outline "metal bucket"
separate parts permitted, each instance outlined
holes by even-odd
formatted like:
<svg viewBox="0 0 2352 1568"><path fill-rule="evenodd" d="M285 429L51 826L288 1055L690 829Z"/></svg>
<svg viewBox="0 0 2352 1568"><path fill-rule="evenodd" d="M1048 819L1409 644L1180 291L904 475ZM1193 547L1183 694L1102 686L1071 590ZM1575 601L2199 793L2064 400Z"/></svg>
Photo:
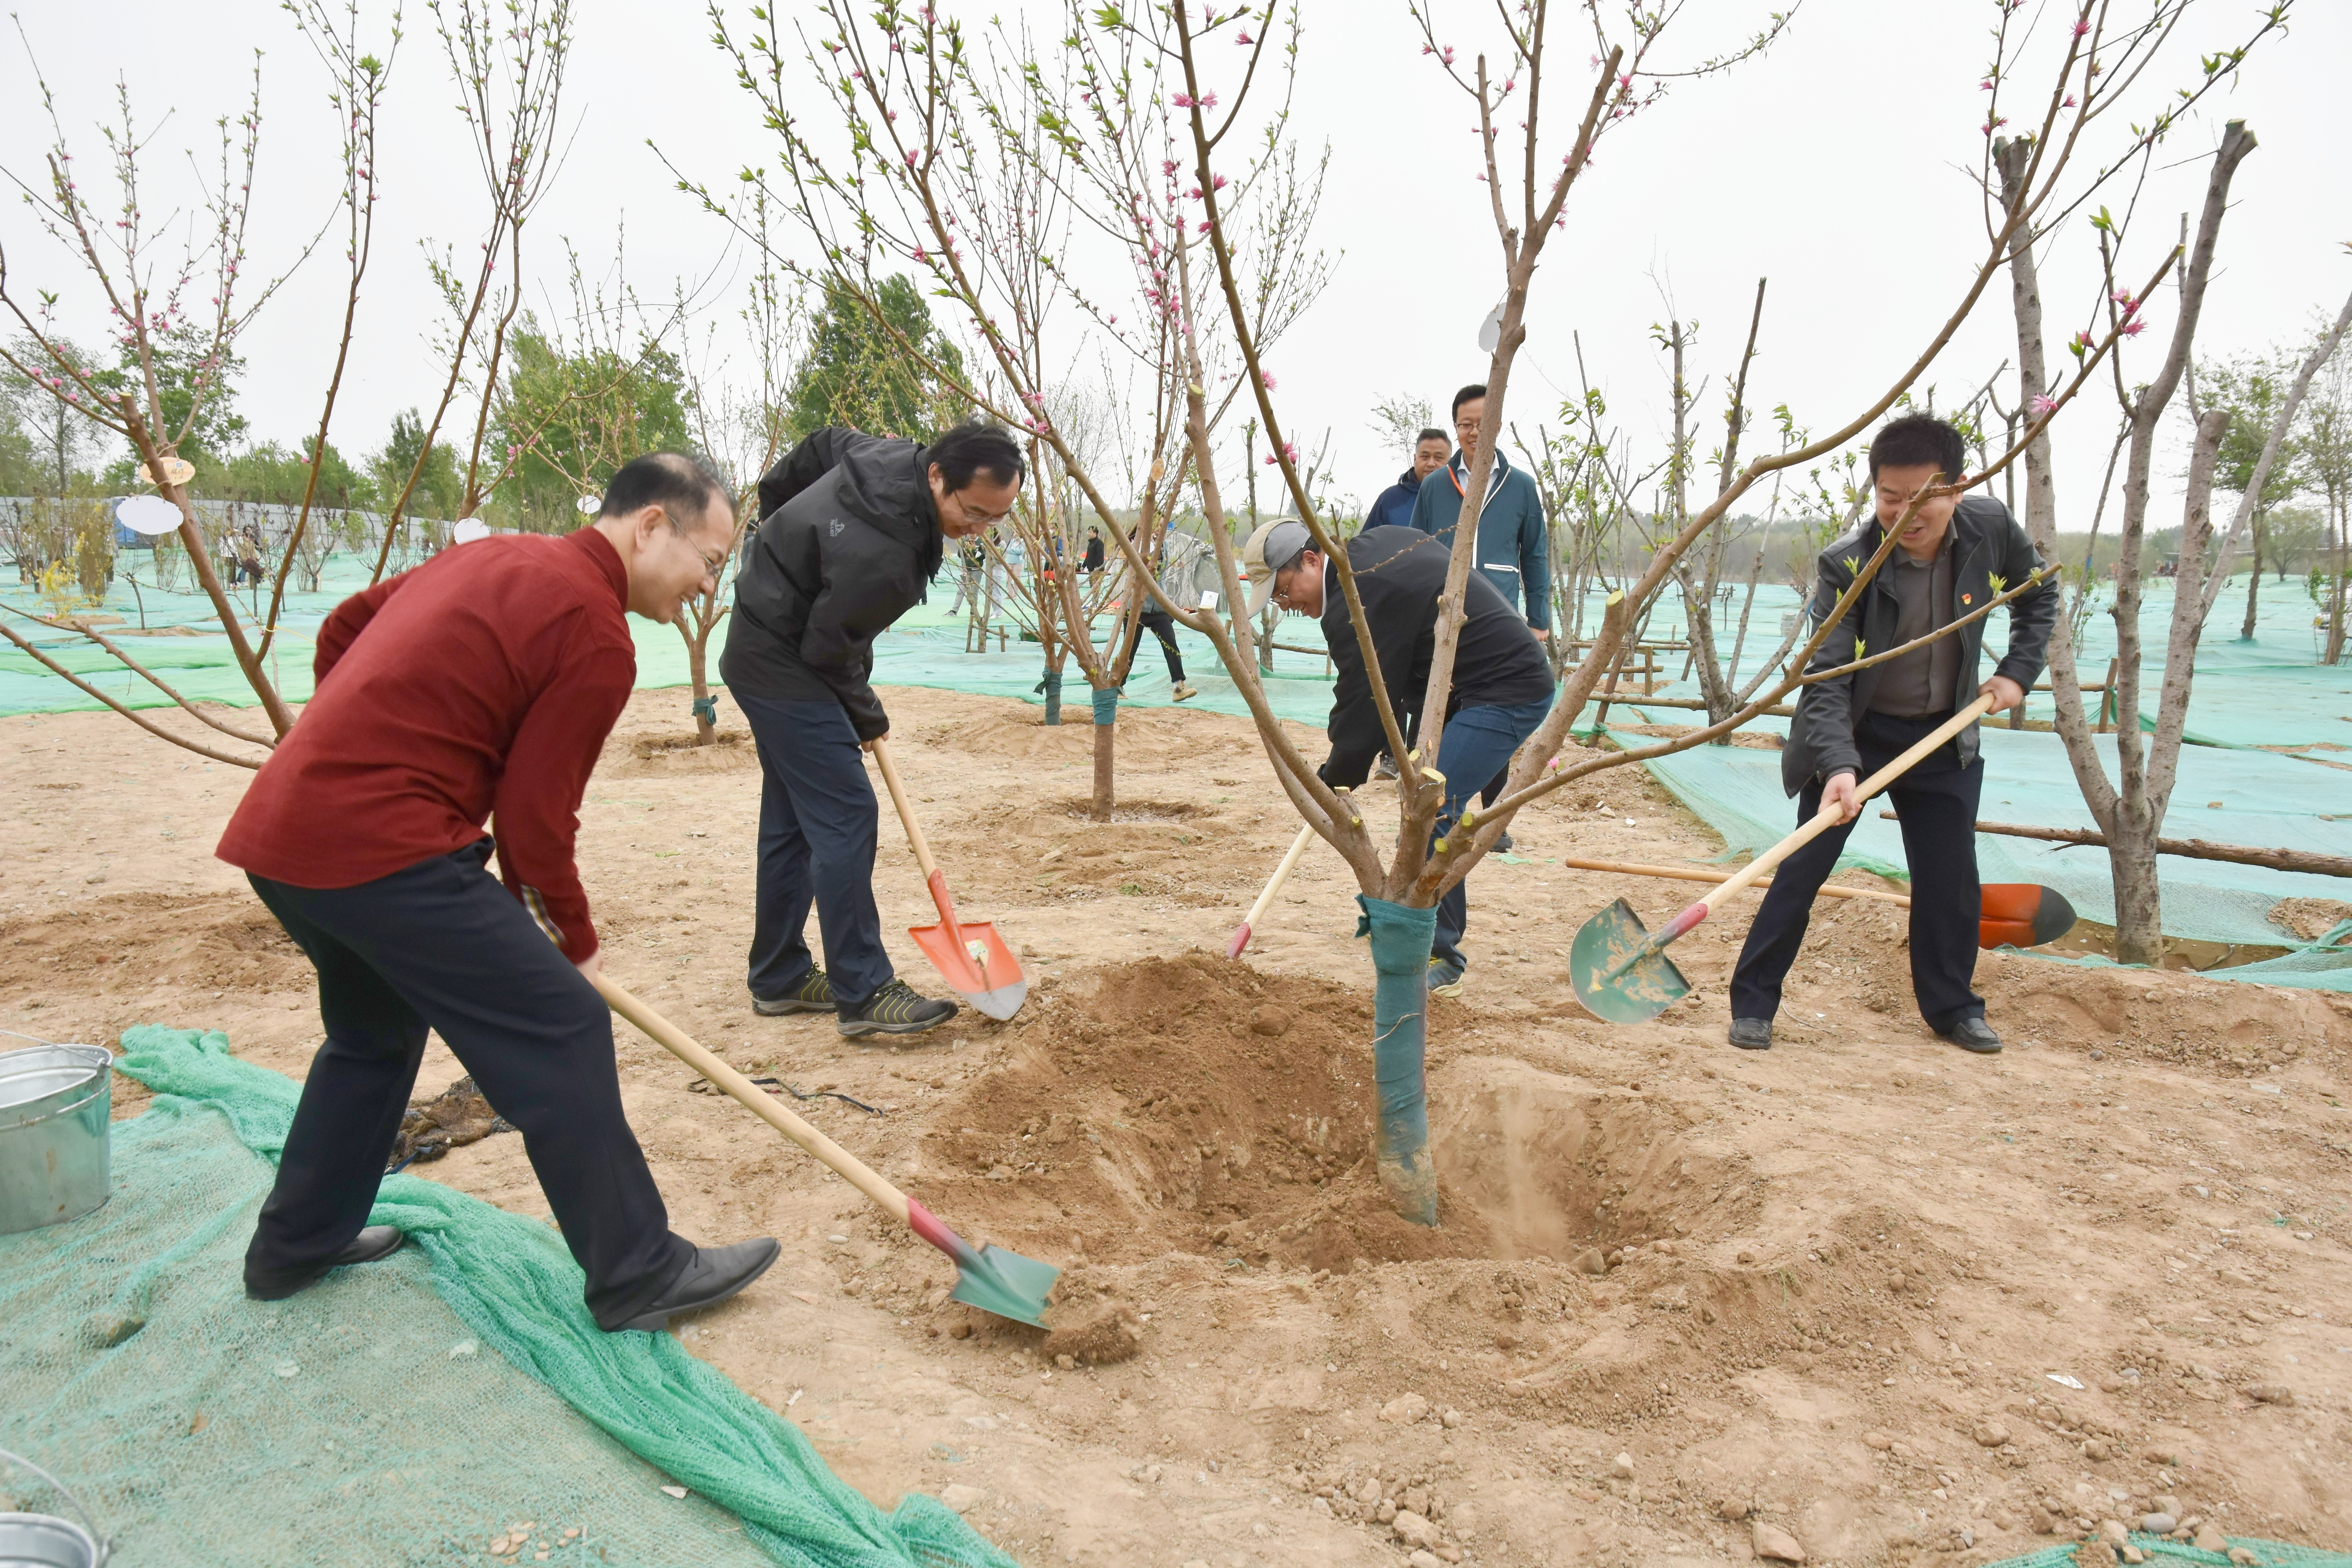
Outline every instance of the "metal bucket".
<svg viewBox="0 0 2352 1568"><path fill-rule="evenodd" d="M87 1510L73 1493L46 1471L14 1454L0 1449L0 1460L6 1460L37 1476L68 1500L85 1521L81 1526L54 1516L16 1512L0 1513L0 1568L100 1568L110 1553L111 1543L98 1535Z"/></svg>
<svg viewBox="0 0 2352 1568"><path fill-rule="evenodd" d="M0 1234L15 1233L72 1219L103 1205L110 1190L109 1152L112 1055L101 1047L42 1043L0 1053ZM0 1566L10 1561L0 1552Z"/></svg>

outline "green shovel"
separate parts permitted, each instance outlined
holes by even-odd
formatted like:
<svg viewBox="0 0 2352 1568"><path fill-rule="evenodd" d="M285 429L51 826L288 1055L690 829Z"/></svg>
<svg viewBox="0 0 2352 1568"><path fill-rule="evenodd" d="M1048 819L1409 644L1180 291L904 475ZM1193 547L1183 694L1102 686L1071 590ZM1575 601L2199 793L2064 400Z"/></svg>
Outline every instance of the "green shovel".
<svg viewBox="0 0 2352 1568"><path fill-rule="evenodd" d="M1629 904L1620 898L1580 927L1570 949L1570 973L1577 1000L1597 1017L1611 1023L1637 1023L1652 1018L1689 992L1688 983L1663 950L1702 922L1714 909L1766 874L1797 850L1842 820L1839 807L1827 801L1812 818L1677 915L1656 934L1649 933ZM1855 805L1884 790L1904 773L1978 720L1992 705L1990 697L1981 696L1864 781L1855 790Z"/></svg>
<svg viewBox="0 0 2352 1568"><path fill-rule="evenodd" d="M614 1010L836 1173L926 1241L949 1255L959 1269L951 1298L1007 1319L1044 1328L1049 1292L1060 1271L1058 1268L990 1246L974 1249L923 1207L619 985L600 974L593 977L596 988Z"/></svg>

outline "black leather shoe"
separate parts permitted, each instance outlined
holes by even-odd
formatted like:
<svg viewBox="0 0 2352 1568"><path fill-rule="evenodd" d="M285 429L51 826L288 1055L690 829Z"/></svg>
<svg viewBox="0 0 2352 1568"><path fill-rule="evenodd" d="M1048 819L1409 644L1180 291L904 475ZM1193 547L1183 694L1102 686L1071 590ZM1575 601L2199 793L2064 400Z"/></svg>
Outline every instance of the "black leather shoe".
<svg viewBox="0 0 2352 1568"><path fill-rule="evenodd" d="M1727 1037L1729 1044L1739 1048L1754 1050L1769 1049L1772 1042L1772 1021L1768 1018L1734 1018L1730 1024Z"/></svg>
<svg viewBox="0 0 2352 1568"><path fill-rule="evenodd" d="M780 1256L780 1245L773 1237L760 1237L722 1247L696 1249L696 1254L679 1276L654 1301L634 1316L619 1321L599 1323L605 1331L658 1331L667 1327L671 1315L703 1309L727 1300L761 1277Z"/></svg>
<svg viewBox="0 0 2352 1568"><path fill-rule="evenodd" d="M2002 1050L2002 1043L1998 1034L1985 1021L1981 1016L1969 1016L1959 1020L1949 1028L1937 1032L1939 1037L1977 1054L1994 1054Z"/></svg>
<svg viewBox="0 0 2352 1568"><path fill-rule="evenodd" d="M392 1226L365 1226L350 1243L328 1259L297 1274L258 1282L248 1266L245 1289L249 1299L263 1300L287 1300L320 1280L331 1268L378 1260L399 1250L405 1241L405 1233Z"/></svg>

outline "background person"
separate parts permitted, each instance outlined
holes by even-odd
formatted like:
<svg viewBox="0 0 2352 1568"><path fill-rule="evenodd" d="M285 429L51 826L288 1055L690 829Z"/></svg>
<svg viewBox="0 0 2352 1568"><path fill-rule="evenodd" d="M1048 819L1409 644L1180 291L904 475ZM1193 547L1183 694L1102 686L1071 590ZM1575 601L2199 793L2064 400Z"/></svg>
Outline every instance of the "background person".
<svg viewBox="0 0 2352 1568"><path fill-rule="evenodd" d="M877 834L877 802L859 751L888 734L888 720L871 685L874 637L923 599L950 539L976 538L1013 509L1025 468L1018 446L1003 427L974 421L954 426L928 447L833 426L808 435L760 481L761 521L745 550L719 672L751 728L763 773L754 930L747 978L755 1011L764 1016L831 1011L844 1037L921 1033L955 1016L956 1003L924 997L898 978L885 950L871 884ZM831 972L816 968L803 932L814 902Z"/></svg>
<svg viewBox="0 0 2352 1568"><path fill-rule="evenodd" d="M1493 455L1484 502L1478 519L1474 568L1515 609L1524 602L1526 623L1538 643L1549 637L1551 622L1551 581L1547 523L1533 477L1509 464L1498 446ZM1459 448L1444 466L1444 478L1423 483L1416 497L1412 526L1443 540L1450 552L1472 464L1480 447L1486 387L1474 383L1456 391L1451 411ZM1506 783L1499 773L1481 786L1481 803L1492 805ZM1507 833L1495 847L1500 852L1512 847Z"/></svg>
<svg viewBox="0 0 2352 1568"><path fill-rule="evenodd" d="M631 460L613 477L595 523L567 537L507 534L443 556L344 601L319 630L316 695L247 789L216 851L236 867L317 970L325 1040L313 1060L244 1266L247 1294L274 1301L306 1289L335 1267L388 1256L404 1239L392 1226L363 1227L418 1070L428 1028L439 1033L499 1113L518 1128L564 1241L586 1275L586 1304L602 1329L660 1329L671 1313L723 1301L766 1270L779 1252L772 1238L702 1250L677 1236L622 1107L608 1008L583 976L598 970L599 942L573 861L576 813L601 748L635 685L635 658L623 610L668 624L688 599L713 590L734 531L729 488L694 458L658 453ZM494 847L504 887L485 868Z"/></svg>
<svg viewBox="0 0 2352 1568"><path fill-rule="evenodd" d="M1143 633L1148 630L1156 637L1162 648L1171 685L1171 699L1181 703L1199 694L1186 679L1172 616L1150 596L1148 591L1139 587L1137 591L1142 601L1137 623L1132 628L1119 658L1132 674L1132 661ZM1169 571L1162 563L1157 580L1173 600L1177 590L1168 582ZM1165 556L1165 531L1163 528L1158 542L1159 553ZM1129 538L1134 543L1135 531L1130 529Z"/></svg>
<svg viewBox="0 0 2352 1568"><path fill-rule="evenodd" d="M1444 837L1457 820L1474 782L1507 771L1508 759L1549 711L1555 684L1545 654L1519 616L1484 578L1474 574L1468 581L1446 720L1435 767L1448 782L1433 837ZM1280 607L1320 617L1336 668L1334 703L1328 727L1331 751L1318 773L1329 787L1360 787L1386 736L1346 601L1337 587L1336 568L1310 544L1307 527L1292 519L1261 524L1245 544L1243 563L1252 586L1247 613L1256 615L1270 597ZM1424 690L1433 651L1438 605L1446 574L1447 550L1414 530L1390 527L1364 531L1345 543L1387 691ZM1432 994L1457 994L1466 969L1466 878L1440 898L1429 973Z"/></svg>
<svg viewBox="0 0 2352 1568"><path fill-rule="evenodd" d="M1411 465L1394 484L1383 490L1368 509L1363 526L1367 529L1381 526L1410 526L1422 481L1446 462L1452 445L1444 431L1432 426L1422 430L1415 441Z"/></svg>
<svg viewBox="0 0 2352 1568"><path fill-rule="evenodd" d="M1811 904L1852 831L1858 770L1877 771L1979 694L1991 694L1994 712L2019 705L2040 674L2061 602L2053 578L2009 603L2009 650L1989 680L1977 681L1984 620L1897 658L1802 689L1781 757L1783 788L1799 798L1800 823L1811 820L1826 798L1842 805L1843 817L1775 869L1732 975L1730 1043L1746 1049L1769 1049L1783 983L1807 932ZM1928 1026L1941 1037L1981 1054L2002 1048L1972 987L1981 900L1974 833L1984 771L1976 723L1906 772L1886 792L1898 815L1912 885L1908 949L1916 1000ZM1923 500L1864 596L1814 653L1811 671L1850 664L1861 648L1890 649L1948 626L2031 575L2042 564L2028 536L1999 500L1980 492ZM1819 553L1811 616L1822 621L1915 497L1930 483L1954 480L1966 470L1964 437L1951 424L1922 414L1892 420L1870 444L1875 518Z"/></svg>

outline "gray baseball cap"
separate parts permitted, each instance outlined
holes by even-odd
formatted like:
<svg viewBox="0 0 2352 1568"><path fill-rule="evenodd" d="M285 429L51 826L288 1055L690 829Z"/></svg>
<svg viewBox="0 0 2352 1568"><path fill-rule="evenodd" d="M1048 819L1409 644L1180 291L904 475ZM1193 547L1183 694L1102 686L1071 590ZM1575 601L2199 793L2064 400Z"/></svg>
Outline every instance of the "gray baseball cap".
<svg viewBox="0 0 2352 1568"><path fill-rule="evenodd" d="M1250 587L1245 612L1254 616L1261 612L1274 590L1275 574L1295 563L1312 542L1311 536L1303 522L1284 517L1262 523L1251 535L1243 551L1242 564Z"/></svg>

